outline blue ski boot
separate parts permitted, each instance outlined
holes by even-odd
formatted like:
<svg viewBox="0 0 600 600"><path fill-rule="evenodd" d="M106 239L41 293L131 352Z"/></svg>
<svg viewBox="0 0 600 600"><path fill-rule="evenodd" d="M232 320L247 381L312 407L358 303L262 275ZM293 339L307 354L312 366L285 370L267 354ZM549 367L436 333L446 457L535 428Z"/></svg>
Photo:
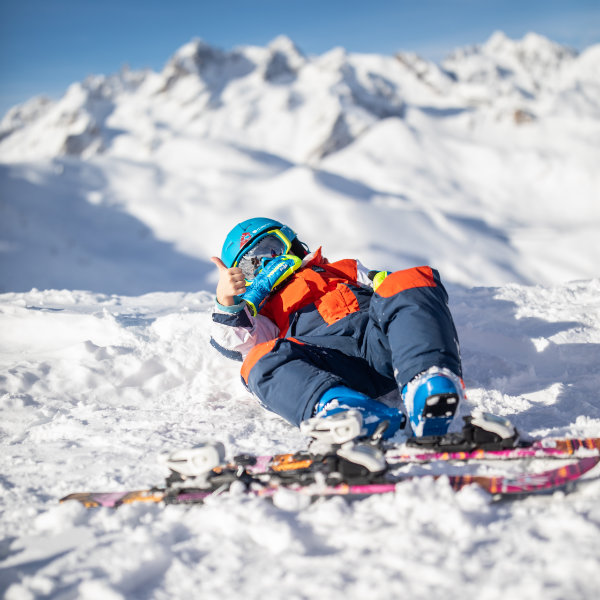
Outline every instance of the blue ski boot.
<svg viewBox="0 0 600 600"><path fill-rule="evenodd" d="M399 410L372 399L364 394L343 386L337 386L326 391L320 399L315 408L315 417L302 423L301 429L305 434L329 443L341 444L356 438L370 438L377 434L386 439L394 435L405 424L405 416Z"/></svg>
<svg viewBox="0 0 600 600"><path fill-rule="evenodd" d="M411 380L402 390L402 397L414 435L419 436L442 435L446 434L457 410L459 403L464 397L462 381L448 369L433 367Z"/></svg>

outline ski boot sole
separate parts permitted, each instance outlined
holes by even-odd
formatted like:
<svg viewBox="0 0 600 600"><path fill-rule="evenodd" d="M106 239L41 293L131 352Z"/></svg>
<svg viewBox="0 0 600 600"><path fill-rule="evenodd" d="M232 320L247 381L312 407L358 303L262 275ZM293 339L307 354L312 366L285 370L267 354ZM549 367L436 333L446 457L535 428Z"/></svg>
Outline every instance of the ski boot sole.
<svg viewBox="0 0 600 600"><path fill-rule="evenodd" d="M425 408L423 412L424 421L423 432L423 436L436 435L442 435L446 433L457 409L459 401L458 395L453 393L441 394L433 395L427 398Z"/></svg>

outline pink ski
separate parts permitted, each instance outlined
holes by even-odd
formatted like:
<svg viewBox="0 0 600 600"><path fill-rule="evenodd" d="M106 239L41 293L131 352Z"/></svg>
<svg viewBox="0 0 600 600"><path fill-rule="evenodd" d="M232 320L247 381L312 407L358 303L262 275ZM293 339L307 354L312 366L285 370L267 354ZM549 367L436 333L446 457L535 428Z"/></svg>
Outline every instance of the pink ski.
<svg viewBox="0 0 600 600"><path fill-rule="evenodd" d="M578 459L570 464L538 473L527 472L514 475L487 476L469 475L408 475L378 482L361 484L341 484L333 486L322 486L315 484L304 486L297 484L268 484L263 487L251 487L246 493L263 497L272 497L279 489L288 489L314 497L345 496L349 498L359 498L381 493L400 492L399 484L422 477L447 478L452 488L457 491L471 484L476 484L495 496L517 497L523 495L553 492L573 484L600 462L600 456L589 456ZM71 494L61 499L61 502L76 500L88 507L115 507L136 502L144 502L176 504L199 503L212 494L221 492L217 490L181 487L181 488L152 489L121 492L87 492Z"/></svg>
<svg viewBox="0 0 600 600"><path fill-rule="evenodd" d="M550 439L537 440L526 446L500 450L486 450L478 449L470 451L458 451L450 452L446 451L424 450L408 452L395 448L388 449L385 453L386 459L392 463L403 462L455 461L476 460L509 459L538 458L567 458L588 451L593 451L596 455L600 449L600 438L567 438L554 440Z"/></svg>
<svg viewBox="0 0 600 600"><path fill-rule="evenodd" d="M316 497L323 497L340 495L354 497L360 497L384 493L399 491L397 486L403 482L427 476L437 479L442 478L447 478L453 490L458 491L471 484L475 484L494 495L507 497L534 494L547 493L568 487L593 468L600 462L600 456L591 456L579 459L575 462L564 466L537 473L522 473L515 475L485 476L471 475L429 475L405 476L389 482L361 484L357 485L345 484L324 487L314 486L288 486L289 489ZM258 495L265 496L273 495L279 488L274 486L258 491Z"/></svg>

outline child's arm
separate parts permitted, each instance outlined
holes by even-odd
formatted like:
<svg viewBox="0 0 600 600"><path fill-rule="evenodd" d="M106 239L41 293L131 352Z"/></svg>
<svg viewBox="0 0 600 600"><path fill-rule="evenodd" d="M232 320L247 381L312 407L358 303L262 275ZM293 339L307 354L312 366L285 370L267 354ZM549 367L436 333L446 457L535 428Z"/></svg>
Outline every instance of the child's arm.
<svg viewBox="0 0 600 600"><path fill-rule="evenodd" d="M219 270L219 282L217 286L217 292L216 305L212 316L211 345L227 357L241 361L255 345L278 337L280 329L271 321L262 315L252 316L247 303L240 298L246 290L245 279L240 269L236 267L227 268L218 256L212 259Z"/></svg>

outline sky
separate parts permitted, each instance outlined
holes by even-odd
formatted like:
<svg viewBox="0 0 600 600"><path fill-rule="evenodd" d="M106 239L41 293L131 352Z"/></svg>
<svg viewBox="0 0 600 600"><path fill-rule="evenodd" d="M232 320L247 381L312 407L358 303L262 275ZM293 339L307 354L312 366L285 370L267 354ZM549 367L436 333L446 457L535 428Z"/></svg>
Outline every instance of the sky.
<svg viewBox="0 0 600 600"><path fill-rule="evenodd" d="M265 45L280 34L288 35L305 54L320 54L341 45L351 52L392 54L398 51L414 51L429 59L439 61L456 47L485 42L495 30L503 30L509 37L520 38L531 30L579 50L600 41L600 0L592 0L311 0L0 0L0 116L14 105L41 94L54 98L60 97L69 85L90 75L116 73L124 64L133 69L151 68L160 71L174 51L197 36L222 49L245 45Z"/></svg>

